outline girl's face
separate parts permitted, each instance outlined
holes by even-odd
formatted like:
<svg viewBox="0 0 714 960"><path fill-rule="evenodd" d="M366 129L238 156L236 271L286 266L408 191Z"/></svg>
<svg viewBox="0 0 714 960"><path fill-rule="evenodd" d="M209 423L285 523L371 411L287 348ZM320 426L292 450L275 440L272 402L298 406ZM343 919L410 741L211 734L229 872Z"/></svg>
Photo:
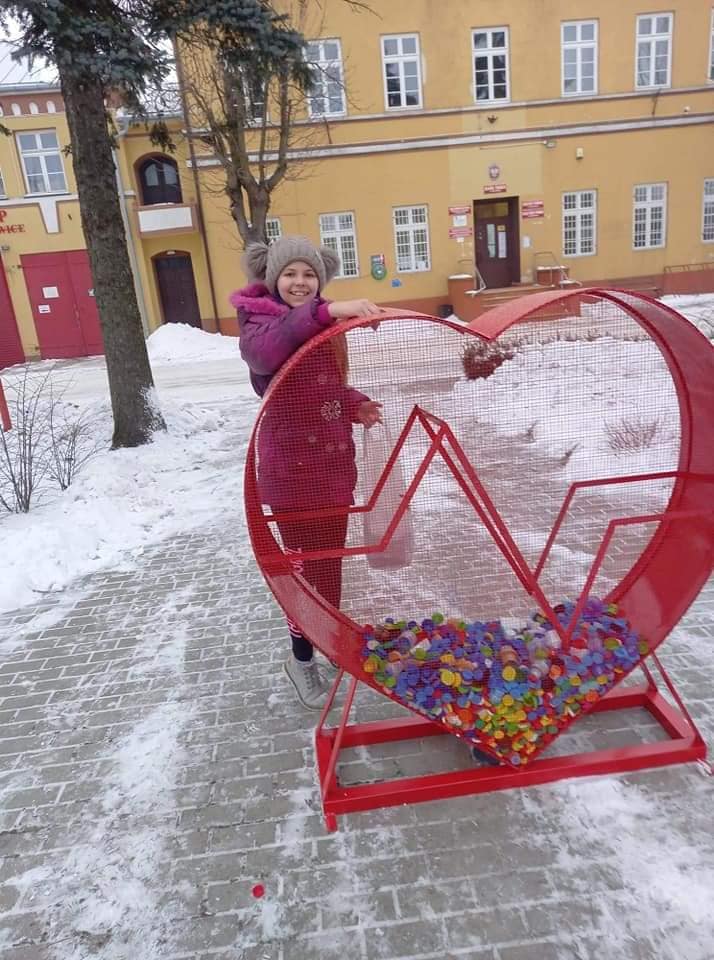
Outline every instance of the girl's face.
<svg viewBox="0 0 714 960"><path fill-rule="evenodd" d="M291 307L295 307L314 299L318 292L319 286L318 276L310 265L302 261L293 261L284 268L277 280L277 290L283 301Z"/></svg>

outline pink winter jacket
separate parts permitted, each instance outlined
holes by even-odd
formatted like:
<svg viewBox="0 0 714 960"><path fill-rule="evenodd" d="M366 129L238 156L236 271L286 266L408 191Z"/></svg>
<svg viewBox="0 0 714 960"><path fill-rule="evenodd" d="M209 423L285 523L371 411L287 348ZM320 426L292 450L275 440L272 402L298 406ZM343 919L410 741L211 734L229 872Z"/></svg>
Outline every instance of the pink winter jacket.
<svg viewBox="0 0 714 960"><path fill-rule="evenodd" d="M261 421L258 439L258 482L262 500L276 510L299 510L351 504L357 477L352 429L360 404L369 398L345 384L332 345L328 342L311 352L273 395ZM259 396L263 395L273 377L290 356L304 343L333 323L322 298L292 309L273 297L263 284L255 283L233 293L229 301L238 309L241 355L250 368L252 385Z"/></svg>

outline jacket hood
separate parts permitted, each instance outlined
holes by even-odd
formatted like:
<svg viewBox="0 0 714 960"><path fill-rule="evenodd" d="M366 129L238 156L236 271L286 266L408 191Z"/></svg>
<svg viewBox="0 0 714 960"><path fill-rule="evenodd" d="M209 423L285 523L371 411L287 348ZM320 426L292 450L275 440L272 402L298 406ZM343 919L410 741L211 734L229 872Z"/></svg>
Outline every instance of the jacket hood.
<svg viewBox="0 0 714 960"><path fill-rule="evenodd" d="M229 298L229 302L238 310L244 310L250 314L259 314L271 316L281 316L288 312L289 308L286 304L279 303L270 293L266 285L256 281L239 290L234 291Z"/></svg>

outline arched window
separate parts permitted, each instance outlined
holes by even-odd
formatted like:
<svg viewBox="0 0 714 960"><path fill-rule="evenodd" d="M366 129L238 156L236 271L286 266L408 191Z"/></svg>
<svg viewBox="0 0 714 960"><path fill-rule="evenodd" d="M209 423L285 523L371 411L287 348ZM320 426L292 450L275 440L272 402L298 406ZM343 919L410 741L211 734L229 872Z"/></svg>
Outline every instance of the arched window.
<svg viewBox="0 0 714 960"><path fill-rule="evenodd" d="M29 101L29 110L30 114L39 114L39 109L37 103L33 101Z"/></svg>
<svg viewBox="0 0 714 960"><path fill-rule="evenodd" d="M55 113L56 111L56 107L54 101L50 100L48 100L46 104L47 112L48 113Z"/></svg>
<svg viewBox="0 0 714 960"><path fill-rule="evenodd" d="M182 203L182 196L177 165L173 159L161 156L153 156L143 161L138 167L138 176L143 205L152 205L164 203Z"/></svg>
<svg viewBox="0 0 714 960"><path fill-rule="evenodd" d="M12 115L18 116L22 114L22 111L20 106L16 101L11 104Z"/></svg>

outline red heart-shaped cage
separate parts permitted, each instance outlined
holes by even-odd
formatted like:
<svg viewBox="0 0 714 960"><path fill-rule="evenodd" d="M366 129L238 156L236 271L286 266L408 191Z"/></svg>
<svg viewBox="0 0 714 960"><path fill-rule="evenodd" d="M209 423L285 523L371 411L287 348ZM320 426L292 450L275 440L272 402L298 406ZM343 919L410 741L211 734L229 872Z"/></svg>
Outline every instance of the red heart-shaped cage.
<svg viewBox="0 0 714 960"><path fill-rule="evenodd" d="M714 442L714 347L688 320L659 302L625 290L583 289L539 293L493 309L468 325L413 313L387 310L378 325L361 319L335 325L300 348L275 376L261 406L246 458L245 497L249 530L258 564L281 607L322 652L374 688L514 764L528 761L659 645L691 604L711 572L714 555ZM384 424L366 433L358 423L366 397L382 403Z"/></svg>

